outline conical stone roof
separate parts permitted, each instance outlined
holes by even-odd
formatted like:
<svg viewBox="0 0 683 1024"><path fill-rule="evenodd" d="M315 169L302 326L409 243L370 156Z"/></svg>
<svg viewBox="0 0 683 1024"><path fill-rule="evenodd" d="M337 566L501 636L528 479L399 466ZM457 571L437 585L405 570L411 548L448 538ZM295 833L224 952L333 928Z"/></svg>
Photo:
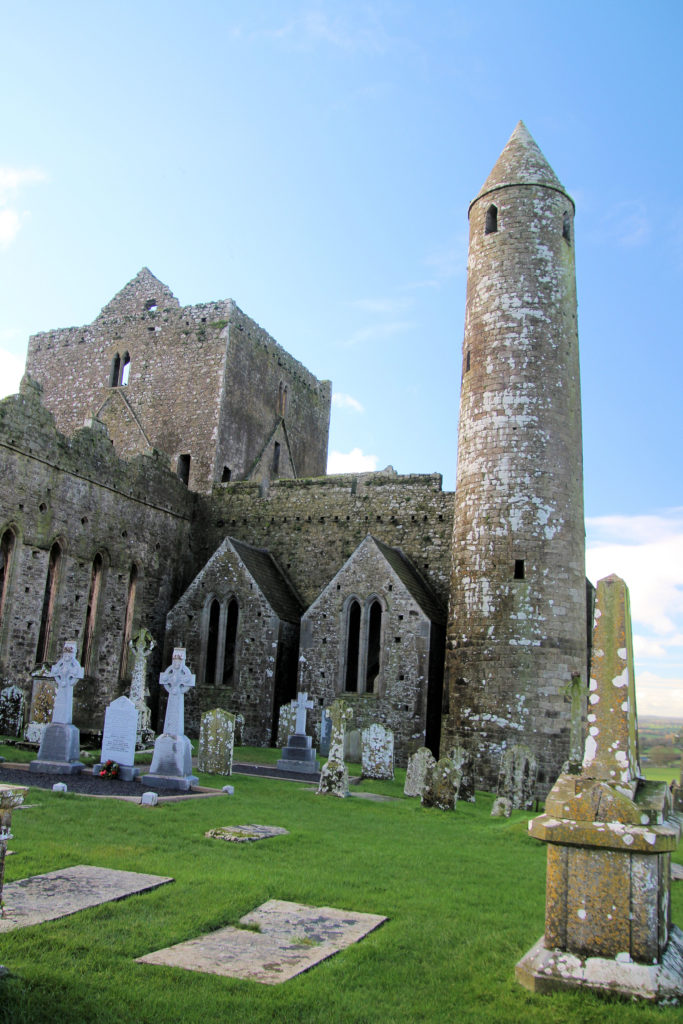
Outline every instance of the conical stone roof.
<svg viewBox="0 0 683 1024"><path fill-rule="evenodd" d="M484 184L470 206L485 194L498 189L518 185L540 185L555 189L566 195L566 191L523 122L520 119Z"/></svg>

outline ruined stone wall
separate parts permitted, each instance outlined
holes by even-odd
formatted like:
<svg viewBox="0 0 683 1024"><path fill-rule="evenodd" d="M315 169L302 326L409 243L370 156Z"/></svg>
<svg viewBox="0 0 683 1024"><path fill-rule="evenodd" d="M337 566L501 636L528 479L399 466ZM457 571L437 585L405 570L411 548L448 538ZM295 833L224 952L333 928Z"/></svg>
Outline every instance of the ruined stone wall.
<svg viewBox="0 0 683 1024"><path fill-rule="evenodd" d="M269 550L287 573L307 605L312 603L369 532L392 547L399 547L428 581L437 596L445 605L448 599L451 565L451 539L454 494L441 491L441 475L402 476L386 473L343 475L293 481L283 480L272 484L264 495L255 484L241 483L216 486L201 506L202 523L198 525L197 540L204 545L203 559L207 560L227 534Z"/></svg>
<svg viewBox="0 0 683 1024"><path fill-rule="evenodd" d="M180 456L190 455L188 487L205 493L227 466L235 479L244 479L257 463L281 418L284 422L297 474L325 473L330 405L330 383L319 381L230 300L182 307L172 293L145 269L110 302L90 326L42 332L29 339L27 372L44 387L44 404L54 413L58 429L68 435L83 425L85 419L95 415L106 424L118 453L127 457L156 447L167 454L175 471ZM115 358L130 357L128 383L118 384L111 374ZM279 475L293 475L284 444ZM287 388L286 410L280 394Z"/></svg>
<svg viewBox="0 0 683 1024"><path fill-rule="evenodd" d="M62 549L52 627L46 661L56 661L66 640L77 640L81 657L93 561L98 552L103 558L102 581L95 622L90 674L74 691L74 721L83 728L101 730L105 705L130 684L119 679L131 566L134 562L138 575L132 633L142 625L150 629L159 646L150 662L151 677L158 669L166 611L186 583L191 555L190 528L195 499L168 469L162 457L139 457L128 463L118 459L103 429L81 429L69 440L55 430L53 416L41 405L36 389L25 381L21 393L0 402L0 535L10 526L15 536L0 629L0 659L3 673L22 688L28 702L31 698L31 671L35 665L50 551L56 540Z"/></svg>
<svg viewBox="0 0 683 1024"><path fill-rule="evenodd" d="M496 169L471 208L466 321L464 342L453 545L454 561L447 647L447 711L442 736L442 750L463 738L471 744L481 784L493 789L503 749L512 743L527 743L539 761L540 790L547 789L557 776L569 751L569 716L564 691L575 672L585 678L586 652L585 571L580 394L574 258L573 205L523 127L518 145L513 137L496 168L500 170L507 152L523 153L508 176L495 181ZM541 168L528 182L523 179L529 165ZM492 204L497 210L497 224L488 223Z"/></svg>
<svg viewBox="0 0 683 1024"><path fill-rule="evenodd" d="M216 479L221 480L223 465L232 470L232 479L244 479L252 473L269 442L271 447L257 476L306 476L325 475L326 469L331 393L330 381L320 381L278 344L271 336L233 305L229 328L229 342L225 376L225 391L218 449ZM293 465L287 463L286 443L279 438L282 450L279 472L272 474L272 436L280 420L284 420L287 441L291 449Z"/></svg>
<svg viewBox="0 0 683 1024"><path fill-rule="evenodd" d="M405 765L409 756L425 744L429 696L434 699L440 712L441 669L430 662L431 622L370 542L362 547L338 574L304 615L301 630L298 690L307 692L318 705L329 707L336 698L342 697L353 710L352 728L363 729L377 722L394 731L396 764ZM367 634L367 605L377 599L382 608L379 674L372 684L372 692L367 692L365 679ZM347 690L347 631L348 605L353 598L363 610L361 614L359 671L352 690ZM430 668L436 669L429 694ZM438 660L442 667L443 651L441 647Z"/></svg>

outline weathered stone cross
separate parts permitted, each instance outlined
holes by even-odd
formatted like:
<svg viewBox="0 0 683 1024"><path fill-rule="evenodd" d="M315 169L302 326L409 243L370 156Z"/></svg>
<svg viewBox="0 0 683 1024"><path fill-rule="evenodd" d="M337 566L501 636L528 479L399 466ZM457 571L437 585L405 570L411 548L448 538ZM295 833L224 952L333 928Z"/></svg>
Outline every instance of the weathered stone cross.
<svg viewBox="0 0 683 1024"><path fill-rule="evenodd" d="M315 706L313 700L308 700L308 696L307 692L300 692L297 696L296 718L295 727L295 733L301 735L306 735L306 713L307 709L311 709Z"/></svg>
<svg viewBox="0 0 683 1024"><path fill-rule="evenodd" d="M84 675L84 670L77 660L76 656L77 644L73 642L66 642L64 646L62 656L52 668L50 674L56 681L57 687L52 718L52 723L72 725L73 707L73 687Z"/></svg>
<svg viewBox="0 0 683 1024"><path fill-rule="evenodd" d="M189 689L195 686L195 675L191 673L185 663L186 653L185 648L175 648L173 652L172 663L160 676L160 684L166 689L169 694L164 723L164 733L169 735L178 736L184 736L184 693Z"/></svg>

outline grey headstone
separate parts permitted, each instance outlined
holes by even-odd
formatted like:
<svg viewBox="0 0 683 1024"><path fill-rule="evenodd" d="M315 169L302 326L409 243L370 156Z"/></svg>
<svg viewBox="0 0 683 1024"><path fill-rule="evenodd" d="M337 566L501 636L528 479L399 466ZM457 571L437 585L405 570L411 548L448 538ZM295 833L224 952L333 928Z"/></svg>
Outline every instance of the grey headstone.
<svg viewBox="0 0 683 1024"><path fill-rule="evenodd" d="M15 737L20 735L23 722L24 706L23 691L18 687L13 685L7 687L0 691L0 734Z"/></svg>
<svg viewBox="0 0 683 1024"><path fill-rule="evenodd" d="M361 763L362 751L362 744L361 731L357 729L346 731L344 745L344 758L347 763Z"/></svg>
<svg viewBox="0 0 683 1024"><path fill-rule="evenodd" d="M361 751L362 777L377 779L394 780L394 739L393 732L380 724L373 724L362 731L361 736L362 746Z"/></svg>
<svg viewBox="0 0 683 1024"><path fill-rule="evenodd" d="M112 760L123 766L133 767L134 762L138 721L138 711L134 703L128 697L122 696L110 704L106 710L102 746L102 761Z"/></svg>
<svg viewBox="0 0 683 1024"><path fill-rule="evenodd" d="M233 753L235 728L235 715L222 709L215 709L204 714L201 719L198 753L198 767L200 771L212 774L228 776L232 774Z"/></svg>
<svg viewBox="0 0 683 1024"><path fill-rule="evenodd" d="M417 797L421 797L427 777L436 763L436 760L428 748L422 746L408 760L404 790L404 795Z"/></svg>
<svg viewBox="0 0 683 1024"><path fill-rule="evenodd" d="M460 774L449 757L444 757L434 764L426 779L421 798L422 805L428 807L434 807L444 810L455 810L461 778Z"/></svg>

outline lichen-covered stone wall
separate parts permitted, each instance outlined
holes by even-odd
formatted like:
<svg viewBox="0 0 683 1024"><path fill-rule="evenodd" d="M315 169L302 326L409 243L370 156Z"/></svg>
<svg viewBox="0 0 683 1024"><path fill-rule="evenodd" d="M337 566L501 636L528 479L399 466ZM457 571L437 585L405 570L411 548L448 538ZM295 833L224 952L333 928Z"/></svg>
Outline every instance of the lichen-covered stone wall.
<svg viewBox="0 0 683 1024"><path fill-rule="evenodd" d="M76 640L81 655L94 557L99 553L103 559L102 580L95 616L90 672L74 694L74 722L82 728L101 730L106 705L128 684L120 675L131 566L138 571L132 630L146 624L157 638L162 636L167 608L186 583L191 559L190 528L195 499L168 469L162 456L140 456L129 462L120 461L102 427L82 429L68 440L55 429L53 417L41 404L37 389L25 380L20 394L0 401L0 535L10 528L14 537L0 627L0 658L3 676L19 686L30 703L32 684L30 673L35 665L51 547L57 541L62 549L50 639L45 660L56 660L66 640Z"/></svg>

